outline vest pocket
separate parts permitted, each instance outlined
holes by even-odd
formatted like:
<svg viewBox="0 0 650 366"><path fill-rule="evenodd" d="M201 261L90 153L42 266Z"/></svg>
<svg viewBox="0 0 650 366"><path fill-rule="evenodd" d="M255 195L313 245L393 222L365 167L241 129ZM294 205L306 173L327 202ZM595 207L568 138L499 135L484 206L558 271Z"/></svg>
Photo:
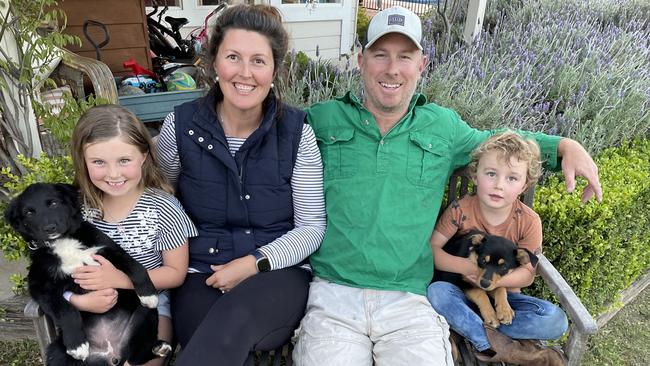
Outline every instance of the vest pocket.
<svg viewBox="0 0 650 366"><path fill-rule="evenodd" d="M449 144L446 140L442 140L440 136L433 135L416 132L412 132L409 136L410 141L408 150L407 165L407 178L411 183L422 186L431 187L444 187L444 183L450 166L450 157Z"/></svg>
<svg viewBox="0 0 650 366"><path fill-rule="evenodd" d="M190 238L189 251L191 258L205 263L214 264L223 264L228 262L233 259L233 254L232 241L221 239L213 234L207 234L204 232L200 232L198 237Z"/></svg>
<svg viewBox="0 0 650 366"><path fill-rule="evenodd" d="M350 128L337 128L318 131L316 135L321 153L324 169L324 180L343 178L354 176L355 172L353 156L353 141L355 130Z"/></svg>

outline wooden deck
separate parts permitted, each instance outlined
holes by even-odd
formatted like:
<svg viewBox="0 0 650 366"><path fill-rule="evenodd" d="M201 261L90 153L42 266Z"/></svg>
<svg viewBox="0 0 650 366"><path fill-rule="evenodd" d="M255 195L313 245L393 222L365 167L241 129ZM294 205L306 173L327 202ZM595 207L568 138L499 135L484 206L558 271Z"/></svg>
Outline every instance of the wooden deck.
<svg viewBox="0 0 650 366"><path fill-rule="evenodd" d="M0 301L0 341L4 341L22 339L35 339L35 333L32 321L24 316L24 308L29 299L27 296L15 296L10 298Z"/></svg>

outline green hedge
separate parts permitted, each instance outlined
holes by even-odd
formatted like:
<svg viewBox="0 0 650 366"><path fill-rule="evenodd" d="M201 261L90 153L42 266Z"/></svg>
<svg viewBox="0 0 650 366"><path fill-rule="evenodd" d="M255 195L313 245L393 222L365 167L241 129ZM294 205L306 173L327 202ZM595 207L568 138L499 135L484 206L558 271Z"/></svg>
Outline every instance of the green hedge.
<svg viewBox="0 0 650 366"><path fill-rule="evenodd" d="M600 179L603 189L603 203L592 201L586 204L580 202L581 196L578 192L571 194L566 193L564 182L560 174L552 175L536 192L534 208L543 220L544 245L543 252L565 278L592 314L598 314L617 304L619 292L629 286L631 282L650 268L650 186L650 139L627 144L623 147L607 149L596 160L599 167ZM537 279L531 290L536 297L551 298L550 290L544 286L541 279ZM580 192L584 183L575 190Z"/></svg>

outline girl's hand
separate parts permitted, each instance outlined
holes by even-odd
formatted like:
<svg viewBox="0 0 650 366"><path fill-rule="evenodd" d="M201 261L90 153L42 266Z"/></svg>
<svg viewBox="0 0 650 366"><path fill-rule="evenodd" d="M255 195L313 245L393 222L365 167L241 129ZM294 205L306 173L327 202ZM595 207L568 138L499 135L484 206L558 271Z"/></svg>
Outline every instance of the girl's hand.
<svg viewBox="0 0 650 366"><path fill-rule="evenodd" d="M206 285L220 290L224 292L231 290L241 282L249 277L250 277L258 273L255 258L253 255L248 255L244 257L236 259L224 265L212 265L211 267L214 272L206 281Z"/></svg>
<svg viewBox="0 0 650 366"><path fill-rule="evenodd" d="M111 309L116 303L118 298L118 294L117 290L112 288L95 291L92 291L85 294L73 294L70 298L70 302L77 310L95 313L104 313Z"/></svg>
<svg viewBox="0 0 650 366"><path fill-rule="evenodd" d="M131 288L132 284L129 278L123 272L119 270L109 261L100 255L93 255L93 257L99 264L99 266L93 265L87 265L76 268L72 276L77 284L84 289L93 291L96 290L102 290L112 288Z"/></svg>

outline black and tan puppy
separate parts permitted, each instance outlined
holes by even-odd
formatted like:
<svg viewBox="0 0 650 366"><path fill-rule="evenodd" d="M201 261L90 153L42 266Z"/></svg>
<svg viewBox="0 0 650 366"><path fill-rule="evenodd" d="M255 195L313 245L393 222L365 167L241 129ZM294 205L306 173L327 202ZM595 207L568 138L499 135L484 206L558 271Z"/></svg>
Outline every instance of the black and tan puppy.
<svg viewBox="0 0 650 366"><path fill-rule="evenodd" d="M449 241L442 249L446 252L455 256L469 258L477 265L479 272L479 288L464 280L460 274L450 272L435 270L433 281L444 281L449 282L464 290L467 297L478 306L481 316L486 324L496 328L501 324L510 324L514 316L514 312L507 301L507 291L504 287L494 288L499 279L520 266L531 262L534 268L538 261L538 257L528 250L523 248L518 248L516 244L503 237L491 235L475 230L464 235L456 236ZM494 308L491 303L488 294L494 299Z"/></svg>
<svg viewBox="0 0 650 366"><path fill-rule="evenodd" d="M132 365L142 364L156 357L163 357L172 349L168 344L157 339L158 316L157 312L158 294L144 267L130 256L110 238L91 224L83 220L77 190L71 185L37 183L30 186L20 195L11 201L5 213L6 220L23 237L30 247L31 264L28 275L28 287L30 295L39 305L43 312L52 318L59 331L59 337L48 347L46 365L122 365L127 361ZM98 265L92 258L93 253L103 256L132 280L135 290L119 290L117 303L108 312L101 314L80 312L62 296L65 291L80 293L84 292L74 281L71 275L76 267L84 265Z"/></svg>

